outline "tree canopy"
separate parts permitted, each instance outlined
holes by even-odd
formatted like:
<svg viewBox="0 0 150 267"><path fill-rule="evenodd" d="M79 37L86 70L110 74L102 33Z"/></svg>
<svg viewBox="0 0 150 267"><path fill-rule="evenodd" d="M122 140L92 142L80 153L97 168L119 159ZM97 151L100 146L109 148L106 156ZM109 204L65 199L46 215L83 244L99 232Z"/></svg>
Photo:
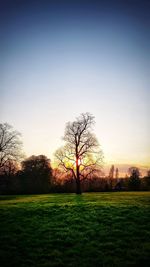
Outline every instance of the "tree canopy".
<svg viewBox="0 0 150 267"><path fill-rule="evenodd" d="M70 173L75 180L77 186L76 191L79 195L81 192L81 181L87 178L98 169L102 166L103 154L97 139L93 131L93 126L95 122L92 114L86 113L82 113L76 120L72 122L68 122L66 125L65 131L63 139L65 143L65 145L56 151L55 155L58 163L59 167L63 168L66 171Z"/></svg>
<svg viewBox="0 0 150 267"><path fill-rule="evenodd" d="M22 151L22 143L20 139L21 135L18 131L14 130L12 126L7 123L3 123L5 124L0 124L0 170L5 168L4 167L6 164L7 166L8 161L19 161L22 157L23 156Z"/></svg>
<svg viewBox="0 0 150 267"><path fill-rule="evenodd" d="M25 186L27 191L30 190L33 192L37 193L42 192L44 193L49 192L50 187L52 178L52 170L51 166L50 161L45 155L37 155L39 156L32 155L32 156L24 160L21 164L23 177L25 177Z"/></svg>

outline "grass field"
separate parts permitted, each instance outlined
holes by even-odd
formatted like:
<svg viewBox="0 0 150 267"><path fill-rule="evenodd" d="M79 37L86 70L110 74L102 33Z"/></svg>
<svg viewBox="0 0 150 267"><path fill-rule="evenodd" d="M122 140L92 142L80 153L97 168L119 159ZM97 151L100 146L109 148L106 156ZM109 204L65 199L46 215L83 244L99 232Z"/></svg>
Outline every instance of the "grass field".
<svg viewBox="0 0 150 267"><path fill-rule="evenodd" d="M66 267L71 266L91 267L102 266L136 266L150 266L150 192L120 192L116 193L87 193L80 196L73 194L61 194L17 196L0 196L0 210L1 214L0 225L0 231L1 251L0 260L1 266L25 267L30 266L35 267L62 266Z"/></svg>

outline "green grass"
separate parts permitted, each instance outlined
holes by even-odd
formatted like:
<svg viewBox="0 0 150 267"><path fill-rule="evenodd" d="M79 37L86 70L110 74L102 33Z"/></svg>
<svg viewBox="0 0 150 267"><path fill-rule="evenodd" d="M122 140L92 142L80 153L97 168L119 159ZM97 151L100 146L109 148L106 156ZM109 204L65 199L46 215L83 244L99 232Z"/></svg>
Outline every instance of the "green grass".
<svg viewBox="0 0 150 267"><path fill-rule="evenodd" d="M70 266L93 267L102 266L107 267L116 266L120 267L125 266L150 266L150 192L119 192L117 193L87 193L80 196L73 194L61 194L17 196L0 196L0 207L1 217L0 224L1 236L0 234L1 249L0 262L2 266L25 267L30 266L35 267L62 266L66 267Z"/></svg>

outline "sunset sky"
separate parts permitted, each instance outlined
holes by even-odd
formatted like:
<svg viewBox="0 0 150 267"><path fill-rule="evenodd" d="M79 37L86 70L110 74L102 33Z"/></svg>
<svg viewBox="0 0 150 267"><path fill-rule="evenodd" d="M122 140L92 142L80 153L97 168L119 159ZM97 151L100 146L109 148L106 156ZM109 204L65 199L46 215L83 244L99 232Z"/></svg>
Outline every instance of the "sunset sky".
<svg viewBox="0 0 150 267"><path fill-rule="evenodd" d="M74 120L80 113L89 112L95 116L95 132L103 150L106 163L133 164L150 165L150 123L149 116L150 91L149 87L150 81L150 1L139 0L81 1L50 1L15 0L11 1L3 0L1 4L0 25L1 45L0 54L1 81L0 86L0 121L9 123L16 129L21 132L26 156L44 154L53 159L53 153L62 143L61 137L63 136L66 122Z"/></svg>

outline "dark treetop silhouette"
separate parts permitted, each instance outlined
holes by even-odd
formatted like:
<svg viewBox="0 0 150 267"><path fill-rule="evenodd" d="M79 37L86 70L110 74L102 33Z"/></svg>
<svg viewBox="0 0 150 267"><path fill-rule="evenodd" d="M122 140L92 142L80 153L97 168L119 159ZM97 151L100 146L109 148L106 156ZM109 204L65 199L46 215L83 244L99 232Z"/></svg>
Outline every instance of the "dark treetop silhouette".
<svg viewBox="0 0 150 267"><path fill-rule="evenodd" d="M76 120L72 122L68 122L66 125L65 132L63 139L65 141L65 145L61 148L57 150L55 154L59 167L63 168L66 171L70 173L76 182L76 193L81 195L81 181L87 178L101 167L103 159L103 154L99 144L93 132L92 131L92 127L94 123L94 117L88 113L84 113L79 116Z"/></svg>
<svg viewBox="0 0 150 267"><path fill-rule="evenodd" d="M32 155L32 156L26 159L21 163L22 169L22 175L25 181L25 185L26 189L27 192L40 193L48 193L50 189L52 180L52 170L50 162L50 158L49 160L45 155L37 155L39 156Z"/></svg>

